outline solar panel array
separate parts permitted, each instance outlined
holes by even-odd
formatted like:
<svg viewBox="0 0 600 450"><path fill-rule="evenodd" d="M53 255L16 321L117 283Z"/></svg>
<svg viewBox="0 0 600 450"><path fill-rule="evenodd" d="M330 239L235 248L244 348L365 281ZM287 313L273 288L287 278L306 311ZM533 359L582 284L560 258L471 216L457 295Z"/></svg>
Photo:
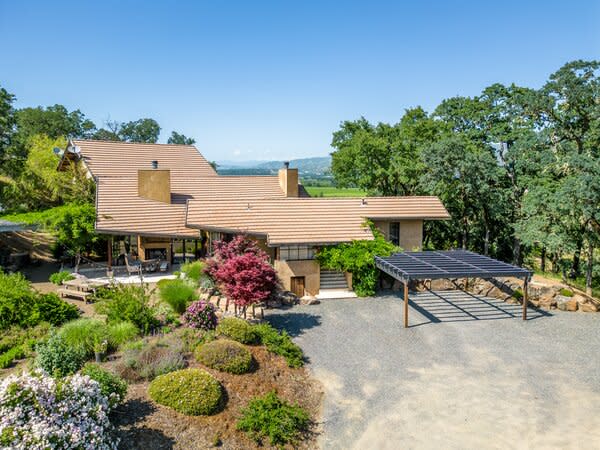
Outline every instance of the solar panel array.
<svg viewBox="0 0 600 450"><path fill-rule="evenodd" d="M412 280L435 279L446 279L474 277L482 278L509 277L528 278L532 275L529 270L469 251L463 250L452 250L450 251L436 251L404 252L395 254L388 257L375 257L376 266L381 270L399 280L405 282Z"/></svg>

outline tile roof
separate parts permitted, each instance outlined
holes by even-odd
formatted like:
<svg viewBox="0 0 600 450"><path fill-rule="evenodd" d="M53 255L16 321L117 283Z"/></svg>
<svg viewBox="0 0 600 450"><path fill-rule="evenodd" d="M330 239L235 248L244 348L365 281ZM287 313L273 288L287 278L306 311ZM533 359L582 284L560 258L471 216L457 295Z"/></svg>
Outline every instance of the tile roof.
<svg viewBox="0 0 600 450"><path fill-rule="evenodd" d="M359 239L373 239L371 231L363 226L365 219L447 219L449 215L437 197L369 197L364 200L357 198L310 198L303 187L299 186L300 198L285 198L277 176L219 176L194 146L74 140L72 144L80 149L81 158L97 181L96 198L97 221L96 228L100 233L115 234L135 234L185 238L198 236L198 229L221 231L239 231L265 235L272 246L287 243L333 243ZM150 168L153 160L158 161L160 169L170 169L171 203L164 203L140 197L137 190L137 170ZM65 152L65 159L72 158L74 153Z"/></svg>
<svg viewBox="0 0 600 450"><path fill-rule="evenodd" d="M192 174L196 176L217 176L216 172L209 163L194 146L184 145L135 143L87 140L73 140L72 144L81 150L81 155L85 165L95 177L112 176L121 176L129 174L139 169L150 169L152 161L157 160L160 169L170 169L175 176L173 178L185 177ZM69 155L68 150L65 155Z"/></svg>
<svg viewBox="0 0 600 450"><path fill-rule="evenodd" d="M263 199L191 200L188 204L187 225L192 227L218 231L241 232L266 236L270 245L295 244L301 243L324 244L343 242L359 239L373 240L372 232L364 225L366 219L386 219L395 220L418 219L446 219L450 216L437 197L369 197L364 199L358 198L301 198Z"/></svg>

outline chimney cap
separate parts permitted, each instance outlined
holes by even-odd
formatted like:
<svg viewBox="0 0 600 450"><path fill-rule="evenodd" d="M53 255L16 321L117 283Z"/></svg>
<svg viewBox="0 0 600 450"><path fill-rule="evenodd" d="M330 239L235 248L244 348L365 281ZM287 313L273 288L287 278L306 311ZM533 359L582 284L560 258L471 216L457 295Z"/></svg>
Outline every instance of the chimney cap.
<svg viewBox="0 0 600 450"><path fill-rule="evenodd" d="M289 169L289 163L290 165L289 161L284 161L284 163L283 164L285 169Z"/></svg>
<svg viewBox="0 0 600 450"><path fill-rule="evenodd" d="M154 160L150 163L152 164L152 168L154 169L158 169L158 161L156 160Z"/></svg>

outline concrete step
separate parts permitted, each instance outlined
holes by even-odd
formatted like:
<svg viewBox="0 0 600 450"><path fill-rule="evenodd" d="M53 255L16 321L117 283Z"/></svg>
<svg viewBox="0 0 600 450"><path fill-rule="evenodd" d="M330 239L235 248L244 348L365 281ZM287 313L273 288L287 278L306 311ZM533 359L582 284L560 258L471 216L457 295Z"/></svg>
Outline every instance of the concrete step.
<svg viewBox="0 0 600 450"><path fill-rule="evenodd" d="M344 279L343 281L329 282L327 282L321 281L320 285L320 289L347 289L348 287L347 283Z"/></svg>
<svg viewBox="0 0 600 450"><path fill-rule="evenodd" d="M319 293L315 297L320 300L327 299L334 299L353 298L357 298L357 295L352 291L348 289L320 289Z"/></svg>

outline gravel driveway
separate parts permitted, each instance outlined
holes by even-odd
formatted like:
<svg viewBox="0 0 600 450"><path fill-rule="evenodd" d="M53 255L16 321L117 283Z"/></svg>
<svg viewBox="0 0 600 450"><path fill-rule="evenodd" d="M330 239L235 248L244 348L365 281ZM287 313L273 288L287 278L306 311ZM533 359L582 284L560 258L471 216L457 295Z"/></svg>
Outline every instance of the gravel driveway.
<svg viewBox="0 0 600 450"><path fill-rule="evenodd" d="M411 294L410 329L402 328L402 300L394 294L368 299L327 300L318 305L297 307L269 314L270 321L289 330L310 360L309 368L324 386L323 431L320 442L323 449L472 448L562 448L579 449L600 448L600 314L558 312L546 313L530 310L527 323L520 319L520 305L509 305L489 298L482 302L470 295L457 292Z"/></svg>

